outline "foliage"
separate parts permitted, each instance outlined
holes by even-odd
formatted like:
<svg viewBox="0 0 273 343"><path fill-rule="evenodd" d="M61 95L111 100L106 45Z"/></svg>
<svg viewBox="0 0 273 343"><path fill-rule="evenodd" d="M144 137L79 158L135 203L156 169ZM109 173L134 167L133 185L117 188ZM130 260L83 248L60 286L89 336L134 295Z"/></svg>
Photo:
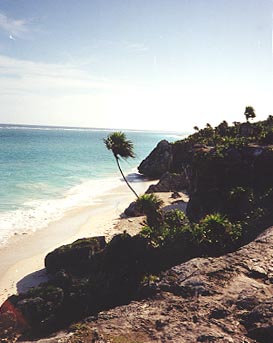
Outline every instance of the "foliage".
<svg viewBox="0 0 273 343"><path fill-rule="evenodd" d="M160 209L160 208L163 204L163 202L156 194L152 193L148 194L144 194L139 197L136 202L136 204L139 210L145 214L148 215L152 212L154 212Z"/></svg>
<svg viewBox="0 0 273 343"><path fill-rule="evenodd" d="M195 132L182 141L175 142L174 144L178 144L182 142L187 143L194 145L199 144L208 146L213 147L219 151L223 152L228 149L232 147L240 149L245 146L252 143L261 144L273 144L273 116L270 115L265 121L261 121L254 123L250 124L253 129L253 134L248 137L244 137L241 132L241 127L245 123L235 122L233 126L229 126L225 120L220 123L219 125L214 128L210 125L208 123L204 129L199 129L196 125L194 128ZM252 119L256 116L254 108L251 106L247 106L245 112L248 119Z"/></svg>
<svg viewBox="0 0 273 343"><path fill-rule="evenodd" d="M248 122L249 119L254 119L256 116L254 108L251 106L246 106L244 114Z"/></svg>
<svg viewBox="0 0 273 343"><path fill-rule="evenodd" d="M134 152L134 147L132 141L128 140L126 136L123 132L114 132L110 134L109 134L106 139L103 140L105 145L108 150L111 150L115 158L120 172L123 178L127 185L138 199L138 195L129 183L126 178L120 166L119 161L119 157L126 159L130 157L133 158L135 157Z"/></svg>
<svg viewBox="0 0 273 343"><path fill-rule="evenodd" d="M273 118L271 114L266 120L253 123L245 123L235 122L230 127L225 120L214 128L208 124L203 128L194 127L195 132L185 139L173 143L174 158L173 171L178 172L184 172L185 167L189 170L188 174L190 178L189 182L190 186L191 200L187 210L190 219L198 222L200 217L217 212L221 213L235 228L235 232L241 231L245 244L267 226L272 224L273 216L273 192L266 195L273 182L270 172L270 164L272 160L273 130ZM256 116L253 106L246 106L245 113L247 120L252 119ZM206 232L206 236L211 240L204 226L206 222L201 222L197 228L191 223L193 232L199 231ZM241 227L237 230L236 224ZM252 159L251 154L254 154Z"/></svg>
<svg viewBox="0 0 273 343"><path fill-rule="evenodd" d="M107 149L112 151L112 152L116 158L122 157L122 158L126 159L130 157L135 158L134 151L133 152L134 147L132 141L128 140L127 139L125 133L121 132L114 132L110 134L109 134L106 139L103 140L105 145Z"/></svg>
<svg viewBox="0 0 273 343"><path fill-rule="evenodd" d="M187 246L195 246L195 255L202 255L206 254L213 255L225 252L231 250L238 245L242 236L242 226L240 222L230 222L227 217L219 213L208 214L197 223L190 222L184 213L178 210L171 210L165 214L160 230L147 226L143 227L141 231L141 235L149 240L154 247L174 247L170 249L177 249L177 244L179 244L181 250L180 255L183 256L183 249L187 252Z"/></svg>
<svg viewBox="0 0 273 343"><path fill-rule="evenodd" d="M185 214L185 213L180 210L176 209L169 211L165 213L164 218L164 228L162 233L163 239L169 242L170 242L174 241L182 236L186 231L190 232L191 230L190 224L189 220Z"/></svg>
<svg viewBox="0 0 273 343"><path fill-rule="evenodd" d="M166 225L169 227L173 228L177 228L189 224L189 220L188 219L183 211L176 209L172 209L174 210L167 211L164 216L164 220Z"/></svg>
<svg viewBox="0 0 273 343"><path fill-rule="evenodd" d="M219 213L213 213L205 216L199 223L194 225L193 234L198 244L205 247L211 249L212 247L215 251L219 251L223 252L231 248L234 243L241 237L242 233L242 228L240 223L231 223L226 217Z"/></svg>
<svg viewBox="0 0 273 343"><path fill-rule="evenodd" d="M254 205L254 196L253 189L249 188L245 188L241 186L237 186L232 188L227 192L226 197L226 213L231 220L243 220L248 212L251 211Z"/></svg>
<svg viewBox="0 0 273 343"><path fill-rule="evenodd" d="M145 275L144 275L142 280L142 284L152 284L158 281L159 279L158 275L151 274L147 274Z"/></svg>
<svg viewBox="0 0 273 343"><path fill-rule="evenodd" d="M159 231L161 226L162 220L162 214L160 210L161 206L163 205L163 201L158 196L153 193L149 194L146 194L142 195L137 199L136 204L137 207L139 211L145 214L147 218L147 222L148 226L153 227L154 229Z"/></svg>
<svg viewBox="0 0 273 343"><path fill-rule="evenodd" d="M172 242L179 238L185 231L189 230L190 226L189 220L183 212L177 209L171 210L163 214L159 210L155 210L158 216L160 216L160 224L154 225L148 225L143 227L141 231L141 235L146 238L148 238L153 246L163 246ZM147 224L149 221L147 217Z"/></svg>
<svg viewBox="0 0 273 343"><path fill-rule="evenodd" d="M141 236L148 239L153 246L158 246L159 242L159 236L160 238L159 231L160 230L157 230L153 227L146 225L147 226L143 226L140 233Z"/></svg>

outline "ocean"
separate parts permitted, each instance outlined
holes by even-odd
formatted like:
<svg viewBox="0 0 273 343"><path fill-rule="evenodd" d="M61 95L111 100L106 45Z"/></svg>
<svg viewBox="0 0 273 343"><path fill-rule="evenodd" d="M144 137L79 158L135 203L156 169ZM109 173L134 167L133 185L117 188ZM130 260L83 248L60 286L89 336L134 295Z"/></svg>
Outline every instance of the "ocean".
<svg viewBox="0 0 273 343"><path fill-rule="evenodd" d="M11 235L25 233L46 227L49 223L62 217L68 211L75 208L94 204L99 195L109 191L122 183L113 154L105 148L103 141L113 130L58 127L30 126L0 124L0 245L4 244ZM182 138L186 135L182 133L173 133L138 131L124 131L128 139L134 142L135 159L121 160L121 164L124 172L132 180L140 177L137 173L137 166L147 156L160 140L165 139L171 142Z"/></svg>

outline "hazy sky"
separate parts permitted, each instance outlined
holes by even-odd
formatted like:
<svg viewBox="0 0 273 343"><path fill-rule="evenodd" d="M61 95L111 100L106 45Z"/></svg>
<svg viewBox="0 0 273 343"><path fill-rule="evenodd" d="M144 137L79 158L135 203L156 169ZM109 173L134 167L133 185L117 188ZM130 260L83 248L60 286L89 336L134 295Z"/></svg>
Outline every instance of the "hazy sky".
<svg viewBox="0 0 273 343"><path fill-rule="evenodd" d="M214 125L225 119L229 122L243 120L244 106L251 105L256 109L258 120L273 114L272 99L272 0L0 0L0 123L11 123L145 129L188 131L195 125L200 127L208 122Z"/></svg>

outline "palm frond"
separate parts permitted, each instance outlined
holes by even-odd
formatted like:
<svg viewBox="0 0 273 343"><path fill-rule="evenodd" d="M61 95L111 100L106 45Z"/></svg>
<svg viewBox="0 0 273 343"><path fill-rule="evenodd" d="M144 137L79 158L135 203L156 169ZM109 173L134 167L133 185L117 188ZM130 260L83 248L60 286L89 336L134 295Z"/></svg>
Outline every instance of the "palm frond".
<svg viewBox="0 0 273 343"><path fill-rule="evenodd" d="M132 141L128 140L123 132L116 132L109 134L106 139L103 140L108 150L111 150L116 158L122 157L122 158L126 159L130 157L134 158L135 157L134 152L134 147Z"/></svg>

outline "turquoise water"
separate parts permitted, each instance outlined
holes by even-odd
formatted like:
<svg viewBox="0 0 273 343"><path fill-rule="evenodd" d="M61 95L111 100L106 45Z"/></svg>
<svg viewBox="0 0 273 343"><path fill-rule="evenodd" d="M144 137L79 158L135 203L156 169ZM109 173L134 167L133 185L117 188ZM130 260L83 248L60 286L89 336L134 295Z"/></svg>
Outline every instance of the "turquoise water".
<svg viewBox="0 0 273 343"><path fill-rule="evenodd" d="M120 185L120 176L114 159L110 151L105 148L103 140L112 130L83 129L0 125L0 236L0 243L15 232L34 230L44 227L51 221L61 217L68 210L93 203L98 195ZM125 174L131 174L136 177L134 173L138 164L142 161L161 139L172 141L182 138L184 134L132 131L125 131L127 138L133 141L136 154L136 158L120 162Z"/></svg>

